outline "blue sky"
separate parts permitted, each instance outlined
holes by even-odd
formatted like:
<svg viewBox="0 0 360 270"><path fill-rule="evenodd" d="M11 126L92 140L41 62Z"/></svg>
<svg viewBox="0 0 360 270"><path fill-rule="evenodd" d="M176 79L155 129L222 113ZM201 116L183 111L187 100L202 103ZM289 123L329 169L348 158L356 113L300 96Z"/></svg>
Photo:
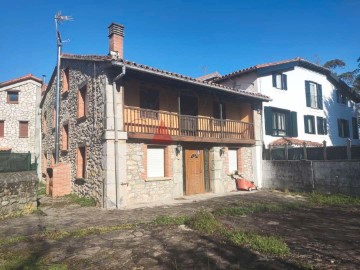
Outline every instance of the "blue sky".
<svg viewBox="0 0 360 270"><path fill-rule="evenodd" d="M99 54L104 55L108 53L107 27L112 21L122 23L125 27L124 58L129 60L155 67L195 77L215 71L225 74L238 69L262 63L292 58L299 56L311 61L325 61L335 58L343 59L351 70L356 67L356 60L360 55L360 18L358 14L360 7L360 0L318 1L239 1L167 0L139 1L118 0L100 1L88 0L84 1L68 0L26 0L5 0L1 2L0 31L1 38L0 47L0 82L30 73L40 77L45 73L49 79L56 63L56 44L54 18L55 13L60 10L65 15L72 15L75 21L63 23L60 27L63 39L71 39L64 46L64 52L79 54Z"/></svg>

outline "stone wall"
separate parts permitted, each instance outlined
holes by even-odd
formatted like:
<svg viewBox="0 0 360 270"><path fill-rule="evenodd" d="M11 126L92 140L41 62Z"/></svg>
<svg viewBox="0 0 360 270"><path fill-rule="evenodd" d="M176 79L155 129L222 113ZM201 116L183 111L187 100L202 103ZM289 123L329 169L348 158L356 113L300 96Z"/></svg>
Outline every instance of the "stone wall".
<svg viewBox="0 0 360 270"><path fill-rule="evenodd" d="M322 193L340 193L355 196L360 196L360 181L359 177L360 171L360 161L271 161L263 160L263 188L283 189L287 189L291 191L304 192L309 192L314 191Z"/></svg>
<svg viewBox="0 0 360 270"><path fill-rule="evenodd" d="M62 70L69 67L69 90L61 94L60 107L60 148L63 134L62 126L68 123L69 131L69 149L62 149L59 161L65 163L71 164L71 175L72 191L82 196L87 196L96 199L99 205L103 205L103 195L104 169L102 165L102 139L104 127L104 114L105 104L104 95L106 80L106 75L104 71L104 64L87 61L73 61L66 59L62 59ZM56 82L56 75L54 75L49 83L50 86L42 107L42 121L44 121L44 116L46 113L46 130L43 130L42 141L43 156L47 155L46 165L50 167L54 148L54 139L55 135L54 122L54 117ZM76 169L77 149L81 146L86 146L86 167L87 167L85 179L76 180ZM87 100L88 108L86 117L82 119L78 119L77 113L78 91L83 85L87 85ZM60 84L61 90L63 83L63 75Z"/></svg>
<svg viewBox="0 0 360 270"><path fill-rule="evenodd" d="M175 145L170 145L166 147L165 151L168 151L169 154L167 162L171 162L171 170L170 175L163 178L155 179L147 179L146 174L146 144L142 143L127 143L127 162L126 160L127 168L127 204L130 205L134 203L143 203L155 201L159 201L167 199L179 197L183 195L182 164L182 158L177 158L175 152Z"/></svg>
<svg viewBox="0 0 360 270"><path fill-rule="evenodd" d="M0 138L0 147L11 148L13 152L31 152L33 160L34 162L35 146L36 139L35 136L35 127L36 105L36 94L42 90L40 90L41 84L31 80L21 82L2 88L0 92L0 120L4 121L4 137ZM7 92L12 90L19 91L19 100L17 104L11 104L7 103ZM28 121L28 138L19 138L19 121Z"/></svg>
<svg viewBox="0 0 360 270"><path fill-rule="evenodd" d="M0 173L0 217L8 215L13 213L32 210L37 207L36 196L38 181L37 177L36 172L31 171L27 172Z"/></svg>

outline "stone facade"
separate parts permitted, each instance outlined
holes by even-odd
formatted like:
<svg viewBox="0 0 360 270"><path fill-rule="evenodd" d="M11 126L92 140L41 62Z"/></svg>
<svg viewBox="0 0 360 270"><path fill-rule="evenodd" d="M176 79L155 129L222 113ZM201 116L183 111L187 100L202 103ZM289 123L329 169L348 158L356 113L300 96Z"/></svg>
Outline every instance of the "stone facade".
<svg viewBox="0 0 360 270"><path fill-rule="evenodd" d="M106 78L102 64L80 61L72 61L69 70L69 87L68 91L63 91L64 76L61 76L60 87L61 91L60 108L60 147L64 134L63 125L68 123L68 149L61 149L59 161L65 163L71 164L71 178L72 190L79 195L91 197L97 199L98 205L102 205L104 174L104 169L102 165L102 158L103 152L102 143L102 139L104 127L104 110L105 106L104 93ZM52 162L55 146L54 141L55 135L55 130L54 126L55 120L54 107L55 109L56 81L55 72L49 84L46 96L42 105L42 115L43 127L46 126L42 133L42 145L43 157L48 158L43 164L50 166ZM77 179L77 151L80 146L85 146L86 152L86 179ZM86 117L79 119L78 116L77 106L79 91L83 86L86 86L87 92L86 103L88 106ZM65 58L62 62L62 71L69 67L70 63ZM44 122L46 118L46 125Z"/></svg>
<svg viewBox="0 0 360 270"><path fill-rule="evenodd" d="M37 177L35 172L15 172L11 173L0 173L0 180L1 183L0 188L0 216L5 216L14 213L23 211L27 211L31 210L36 209L37 205L36 198L37 186L38 182Z"/></svg>
<svg viewBox="0 0 360 270"><path fill-rule="evenodd" d="M4 121L4 136L0 138L0 148L11 148L11 152L20 152L18 153L30 152L32 156L32 162L35 162L36 157L39 161L40 135L40 128L37 122L39 117L38 113L39 113L38 107L42 85L41 80L36 78L31 75L28 75L8 82L0 83L0 121ZM28 137L20 137L19 131L20 121L24 121L28 122ZM8 103L8 92L13 91L18 94L18 103Z"/></svg>

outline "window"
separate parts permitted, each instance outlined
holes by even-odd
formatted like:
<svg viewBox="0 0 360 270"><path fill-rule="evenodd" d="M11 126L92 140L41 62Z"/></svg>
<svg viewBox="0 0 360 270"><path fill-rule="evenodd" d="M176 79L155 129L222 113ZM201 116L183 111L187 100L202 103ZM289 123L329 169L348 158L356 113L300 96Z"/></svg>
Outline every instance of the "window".
<svg viewBox="0 0 360 270"><path fill-rule="evenodd" d="M315 131L315 117L310 115L304 115L304 121L305 133L309 134L313 134L317 133Z"/></svg>
<svg viewBox="0 0 360 270"><path fill-rule="evenodd" d="M350 137L349 136L349 124L347 120L343 119L338 119L338 133L339 137L346 138Z"/></svg>
<svg viewBox="0 0 360 270"><path fill-rule="evenodd" d="M265 134L273 136L281 136L296 137L298 136L297 125L297 113L287 110L271 107L264 107L265 121Z"/></svg>
<svg viewBox="0 0 360 270"><path fill-rule="evenodd" d="M321 117L317 117L316 120L317 118L317 133L321 135L326 135L327 133L327 121L326 119Z"/></svg>
<svg viewBox="0 0 360 270"><path fill-rule="evenodd" d="M154 111L142 111L141 113L141 117L144 118L152 118L157 119L158 117L158 112L153 112L159 110L159 92L155 90L144 90L140 91L140 108L145 109L152 110Z"/></svg>
<svg viewBox="0 0 360 270"><path fill-rule="evenodd" d="M165 175L165 149L161 147L148 147L147 150L147 177L149 178L160 177L164 177Z"/></svg>
<svg viewBox="0 0 360 270"><path fill-rule="evenodd" d="M81 118L86 117L88 110L87 93L87 85L84 85L78 92L78 118Z"/></svg>
<svg viewBox="0 0 360 270"><path fill-rule="evenodd" d="M62 78L62 92L64 93L68 91L69 89L69 69L67 68L63 70L62 75L63 75Z"/></svg>
<svg viewBox="0 0 360 270"><path fill-rule="evenodd" d="M19 121L19 137L22 138L27 138L28 136L28 121Z"/></svg>
<svg viewBox="0 0 360 270"><path fill-rule="evenodd" d="M0 137L3 138L4 136L4 121L0 121Z"/></svg>
<svg viewBox="0 0 360 270"><path fill-rule="evenodd" d="M69 127L68 124L64 124L63 126L62 135L62 150L68 150L69 137L69 133L68 131Z"/></svg>
<svg viewBox="0 0 360 270"><path fill-rule="evenodd" d="M346 96L342 91L336 90L336 96L337 102L343 104L347 104L347 98Z"/></svg>
<svg viewBox="0 0 360 270"><path fill-rule="evenodd" d="M354 117L352 119L352 125L353 135L353 139L359 139L359 127L357 122L357 118L355 117Z"/></svg>
<svg viewBox="0 0 360 270"><path fill-rule="evenodd" d="M47 122L47 117L46 112L44 112L43 117L42 125L42 129L43 133L46 133L47 128L47 124L46 120Z"/></svg>
<svg viewBox="0 0 360 270"><path fill-rule="evenodd" d="M229 149L228 152L229 169L229 172L232 173L238 170L238 154L236 149Z"/></svg>
<svg viewBox="0 0 360 270"><path fill-rule="evenodd" d="M322 87L321 85L313 82L307 81L305 81L306 99L306 106L309 107L319 109L323 109Z"/></svg>
<svg viewBox="0 0 360 270"><path fill-rule="evenodd" d="M272 75L273 87L283 90L287 90L287 76L286 74L278 73L279 74L274 74Z"/></svg>
<svg viewBox="0 0 360 270"><path fill-rule="evenodd" d="M77 173L76 177L79 178L86 178L86 148L84 147L79 147L77 151Z"/></svg>
<svg viewBox="0 0 360 270"><path fill-rule="evenodd" d="M8 91L7 94L7 103L14 104L18 104L19 102L19 91Z"/></svg>
<svg viewBox="0 0 360 270"><path fill-rule="evenodd" d="M213 115L215 119L221 119L220 108L220 104L219 102L214 102L213 105ZM224 103L221 103L222 105L222 119L226 119L226 107Z"/></svg>

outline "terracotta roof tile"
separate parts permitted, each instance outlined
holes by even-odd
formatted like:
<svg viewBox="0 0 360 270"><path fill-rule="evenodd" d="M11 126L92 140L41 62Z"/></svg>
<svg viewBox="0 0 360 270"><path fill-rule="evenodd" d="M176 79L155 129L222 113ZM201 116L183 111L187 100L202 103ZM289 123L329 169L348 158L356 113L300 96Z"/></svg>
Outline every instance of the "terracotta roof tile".
<svg viewBox="0 0 360 270"><path fill-rule="evenodd" d="M303 140L297 139L296 138L282 137L270 143L271 146L285 146L286 144L296 146L303 146L304 142L306 145L306 146L317 147L321 147L324 145L321 143L315 142Z"/></svg>
<svg viewBox="0 0 360 270"><path fill-rule="evenodd" d="M207 86L214 87L220 90L222 90L236 94L264 100L267 101L271 100L269 97L260 93L246 91L233 88L229 87L219 84L211 82L207 82L201 81L191 77L155 68L149 66L126 60L122 59L115 59L110 56L92 55L82 55L66 54L62 54L62 58L69 59L81 60L98 61L111 61L115 63L119 63L131 68L132 67L140 70L153 72L151 73L159 75L165 75L177 79L181 79L185 81L197 84L201 86Z"/></svg>
<svg viewBox="0 0 360 270"><path fill-rule="evenodd" d="M27 75L17 78L13 79L0 83L0 87L2 87L17 83L23 81L31 79L32 80L36 81L40 83L42 83L42 80L36 77L31 74L27 74Z"/></svg>
<svg viewBox="0 0 360 270"><path fill-rule="evenodd" d="M297 62L305 64L314 67L323 71L327 73L330 73L331 71L323 66L312 63L302 58L298 57L294 58L280 61L266 63L260 64L242 69L238 70L222 76L215 81L220 81L224 79L228 78L241 74L257 70L257 69L269 67L288 63Z"/></svg>

